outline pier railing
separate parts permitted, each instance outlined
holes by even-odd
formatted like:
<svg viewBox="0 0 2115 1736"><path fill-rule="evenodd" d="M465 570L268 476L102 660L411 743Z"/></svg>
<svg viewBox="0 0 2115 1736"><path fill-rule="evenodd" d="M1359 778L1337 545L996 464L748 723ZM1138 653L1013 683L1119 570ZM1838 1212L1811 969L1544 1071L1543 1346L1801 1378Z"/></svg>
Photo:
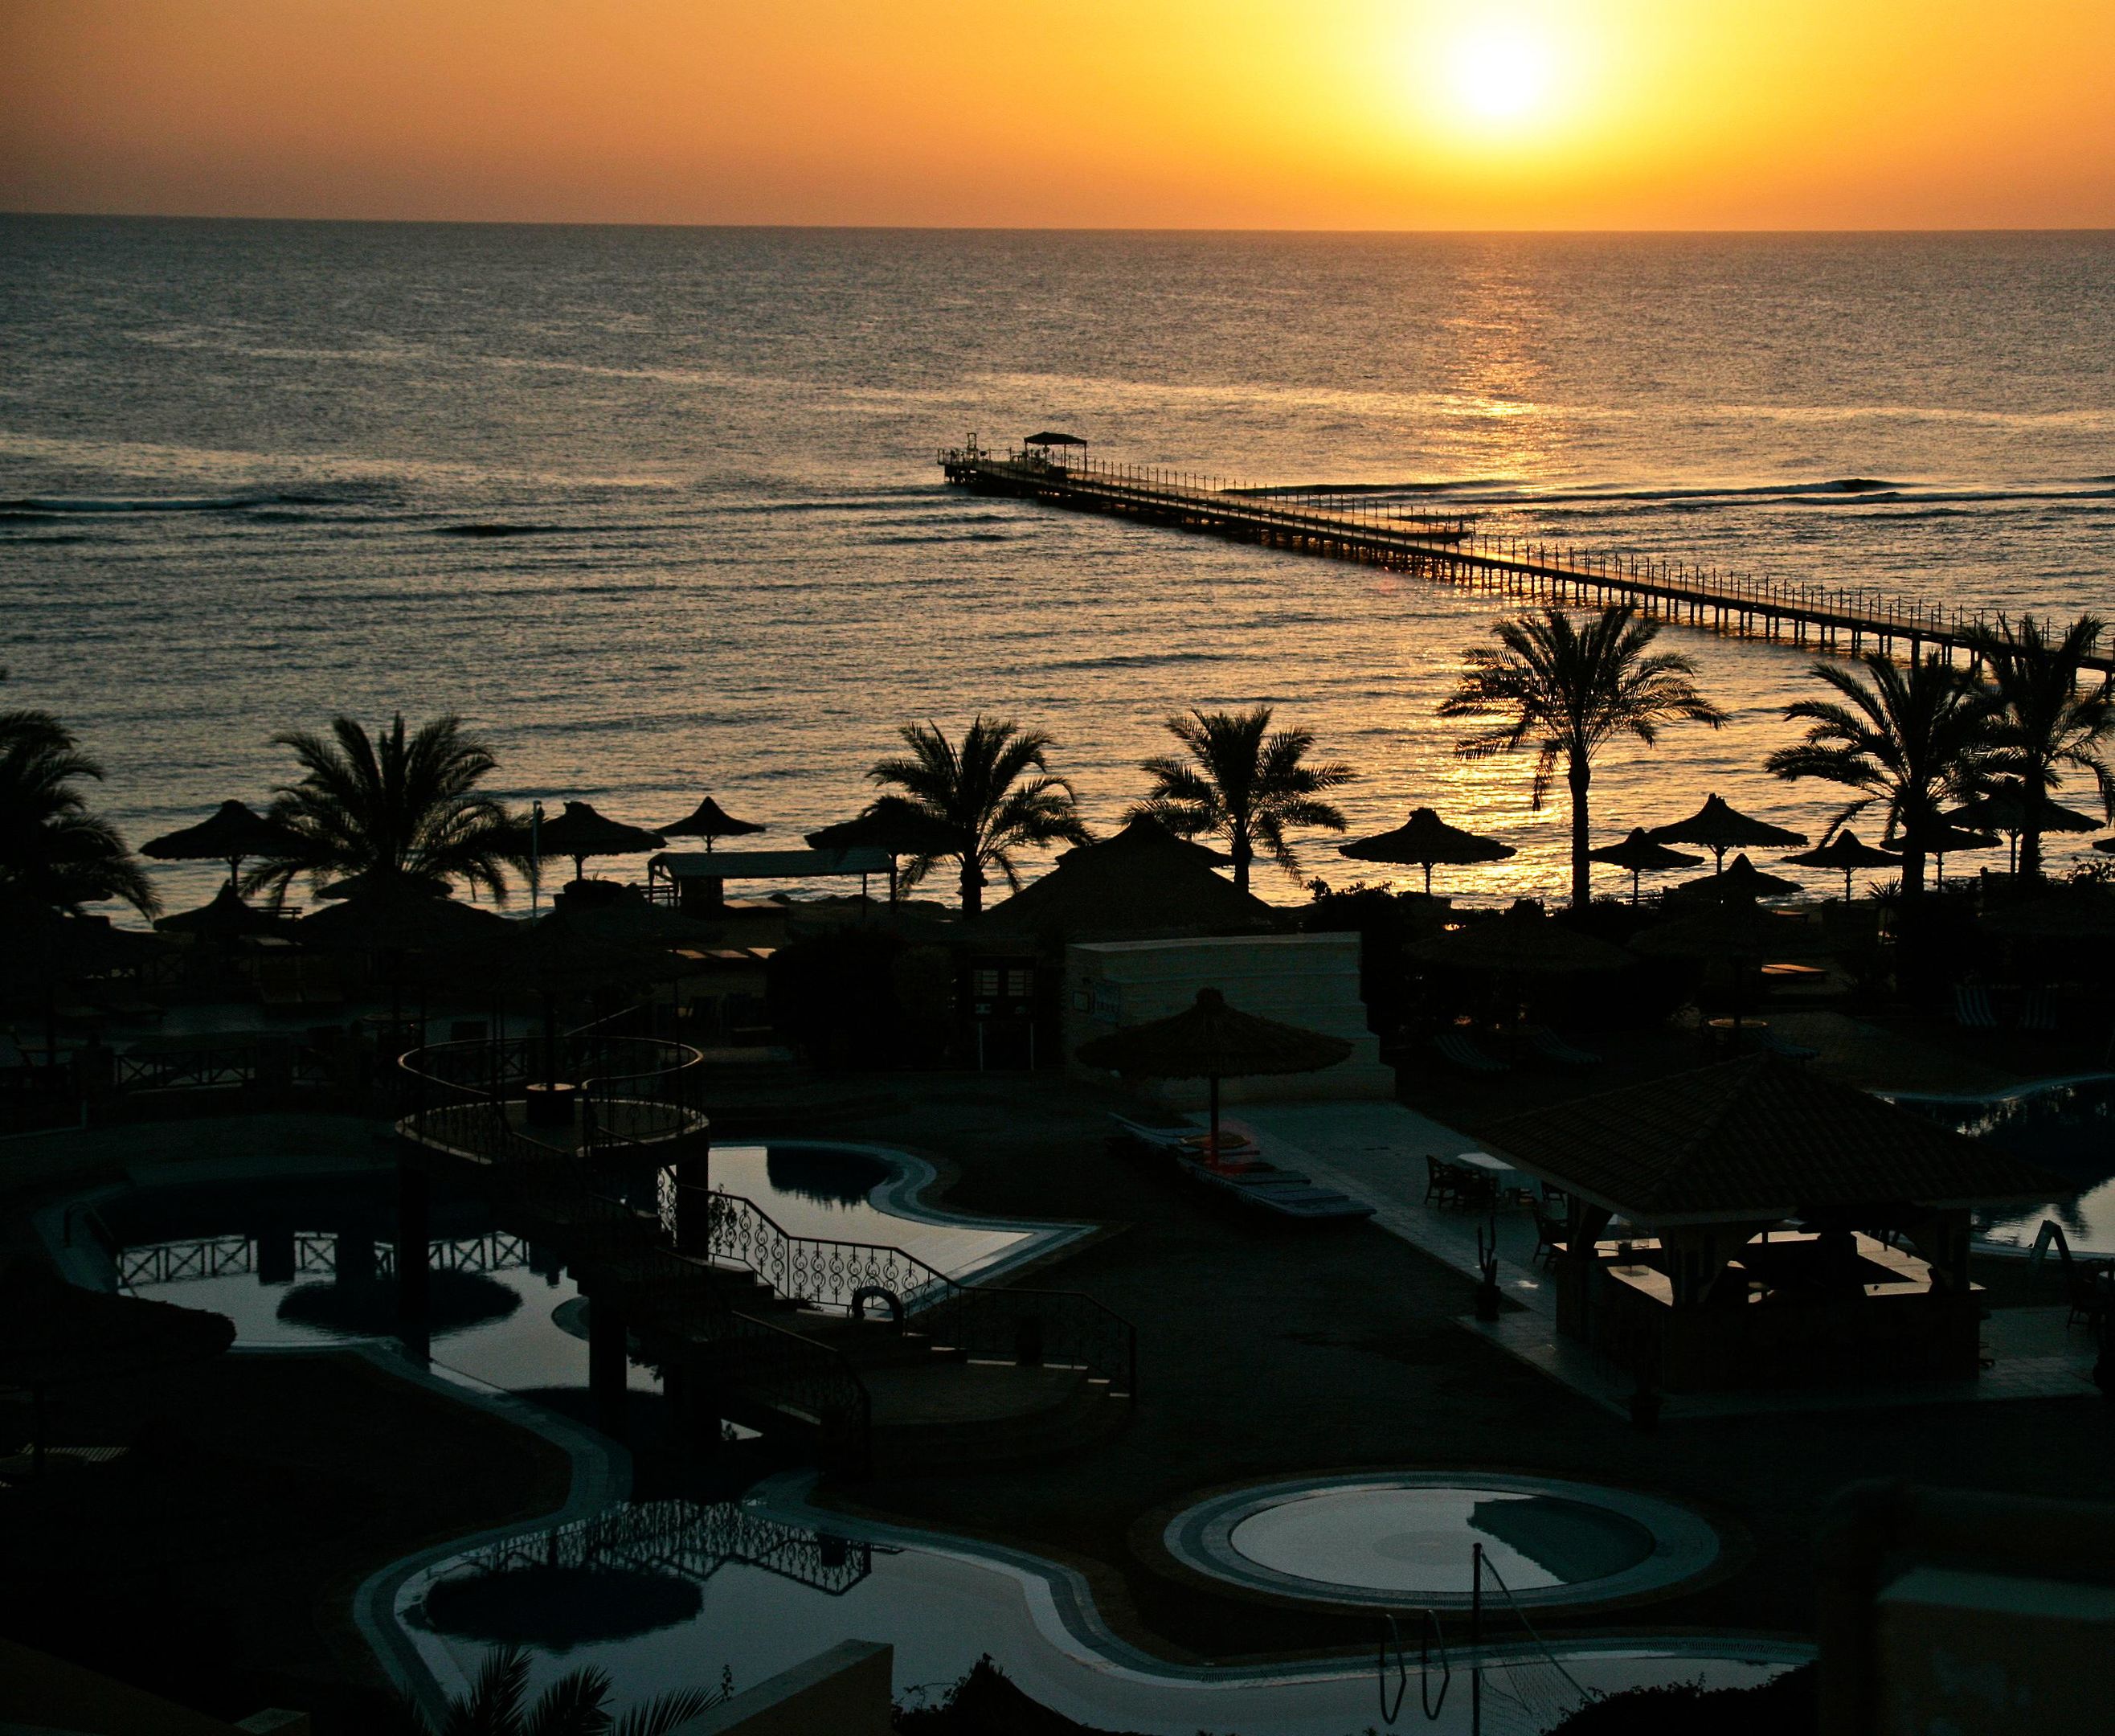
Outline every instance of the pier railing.
<svg viewBox="0 0 2115 1736"><path fill-rule="evenodd" d="M1184 471L1016 450L1002 453L973 445L941 450L936 457L948 482L975 490L1131 517L1338 558L1392 567L1453 582L1483 585L1566 603L1631 603L1651 615L1723 631L1790 640L1824 650L1938 651L1977 655L1976 637L1995 623L1991 612L1904 597L1870 585L1837 585L1727 571L1691 562L1504 535L1484 529L1474 517L1419 513L1391 495L1352 488L1273 488ZM2115 641L2104 640L2085 660L2088 668L2115 675Z"/></svg>

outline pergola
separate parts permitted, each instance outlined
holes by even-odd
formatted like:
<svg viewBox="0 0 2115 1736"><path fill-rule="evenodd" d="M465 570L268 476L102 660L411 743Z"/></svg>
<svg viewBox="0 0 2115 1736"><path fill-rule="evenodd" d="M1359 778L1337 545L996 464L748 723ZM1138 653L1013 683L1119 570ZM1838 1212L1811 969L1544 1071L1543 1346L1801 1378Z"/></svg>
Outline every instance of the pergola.
<svg viewBox="0 0 2115 1736"><path fill-rule="evenodd" d="M1567 1224L1558 1267L1558 1331L1592 1345L1648 1385L1672 1392L1976 1374L1983 1300L1968 1274L1971 1207L2001 1202L2043 1203L2076 1190L2061 1178L1866 1093L1764 1054L1505 1118L1482 1129L1489 1147L1567 1196Z"/></svg>

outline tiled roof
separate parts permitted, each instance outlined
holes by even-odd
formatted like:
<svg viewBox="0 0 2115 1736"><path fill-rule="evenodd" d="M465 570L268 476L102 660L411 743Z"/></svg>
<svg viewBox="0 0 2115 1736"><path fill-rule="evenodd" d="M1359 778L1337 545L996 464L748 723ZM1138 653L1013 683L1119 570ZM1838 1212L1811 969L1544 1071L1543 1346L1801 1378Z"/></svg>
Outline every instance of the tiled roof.
<svg viewBox="0 0 2115 1736"><path fill-rule="evenodd" d="M1864 1092L1770 1055L1755 1055L1495 1121L1479 1129L1487 1142L1549 1180L1644 1223L1771 1215L1888 1204L1957 1205L1980 1201L2058 1196L2074 1189L2061 1178Z"/></svg>

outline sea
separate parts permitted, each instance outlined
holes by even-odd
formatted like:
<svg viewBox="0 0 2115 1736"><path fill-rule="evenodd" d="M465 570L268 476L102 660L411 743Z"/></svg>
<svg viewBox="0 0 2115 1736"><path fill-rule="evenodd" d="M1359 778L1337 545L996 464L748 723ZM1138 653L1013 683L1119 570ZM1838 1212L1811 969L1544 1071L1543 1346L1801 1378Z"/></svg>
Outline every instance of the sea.
<svg viewBox="0 0 2115 1736"><path fill-rule="evenodd" d="M416 225L1 217L0 240L0 704L58 711L107 772L97 800L135 843L237 797L261 806L294 768L278 736L347 713L374 723L460 712L499 755L493 789L509 801L585 799L627 822L672 822L708 792L782 847L869 800L869 769L915 721L956 731L980 711L1045 729L1093 826L1119 824L1175 711L1266 704L1360 774L1342 801L1354 836L1397 824L1417 804L1518 847L1508 862L1439 873L1437 888L1475 903L1562 891L1566 813L1530 807L1529 756L1465 761L1437 706L1509 601L1423 579L949 489L935 449L1057 429L1088 439L1094 457L1259 485L1357 485L1504 533L2016 613L2115 612L2115 234L1597 236L980 232ZM1805 650L1667 627L1731 723L1609 748L1593 788L1597 837L1680 817L1709 793L1819 838L1840 806L1833 791L1777 781L1761 762L1795 733L1782 708L1815 689ZM1305 838L1302 871L1341 885L1389 876ZM211 864L155 868L172 909L212 893ZM1295 901L1301 884L1271 869L1259 889Z"/></svg>

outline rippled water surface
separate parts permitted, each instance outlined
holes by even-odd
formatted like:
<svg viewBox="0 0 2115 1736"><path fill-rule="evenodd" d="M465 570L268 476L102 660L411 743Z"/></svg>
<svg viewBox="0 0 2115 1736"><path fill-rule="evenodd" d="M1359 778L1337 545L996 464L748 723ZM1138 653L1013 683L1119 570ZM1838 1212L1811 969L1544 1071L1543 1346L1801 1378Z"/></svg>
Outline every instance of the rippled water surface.
<svg viewBox="0 0 2115 1736"><path fill-rule="evenodd" d="M938 443L1071 428L1111 458L1272 482L1397 482L1505 530L2010 610L2108 609L2115 480L2115 238L2100 235L1847 237L1397 237L578 229L0 218L0 643L11 702L62 710L109 766L108 803L135 838L198 816L224 797L263 797L287 765L270 737L328 715L461 709L499 746L506 794L587 797L628 820L670 821L708 788L782 841L854 811L900 723L989 708L1048 727L1094 820L1117 818L1171 707L1272 700L1367 774L1345 803L1361 830L1393 824L1414 801L1522 847L1518 858L1457 884L1485 896L1558 888L1562 814L1531 815L1524 764L1458 761L1434 707L1501 602L1409 578L945 490L930 460ZM1670 629L1735 722L1610 755L1597 788L1605 830L1686 812L1707 789L1818 833L1830 802L1759 772L1805 664L1801 653ZM210 892L210 868L161 870L175 902ZM1349 879L1325 843L1312 865Z"/></svg>

